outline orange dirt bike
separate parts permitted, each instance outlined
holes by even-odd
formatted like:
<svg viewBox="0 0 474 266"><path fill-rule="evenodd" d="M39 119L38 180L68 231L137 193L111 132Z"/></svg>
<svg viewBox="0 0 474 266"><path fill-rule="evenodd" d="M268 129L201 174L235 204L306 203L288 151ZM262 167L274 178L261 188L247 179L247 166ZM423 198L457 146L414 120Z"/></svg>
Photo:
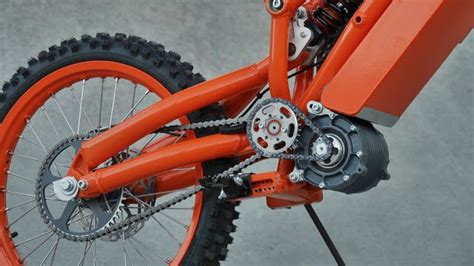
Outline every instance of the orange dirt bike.
<svg viewBox="0 0 474 266"><path fill-rule="evenodd" d="M241 200L265 196L268 207L274 209L301 205L305 206L339 264L343 262L310 204L321 201L325 189L349 194L367 191L388 178L389 153L384 137L371 124L393 126L434 72L474 24L474 1L438 0L265 0L264 4L271 18L270 55L260 62L208 81L194 72L191 63L181 62L178 53L166 51L162 45L135 36L100 34L62 41L28 61L28 67L20 67L0 93L0 264L108 265L129 264L216 265L226 257L236 227L232 222L240 216L235 209ZM252 164L270 158L279 159L277 169L271 172L253 173L244 170ZM294 89L290 91L288 79L295 77ZM272 97L261 99L268 90Z"/></svg>

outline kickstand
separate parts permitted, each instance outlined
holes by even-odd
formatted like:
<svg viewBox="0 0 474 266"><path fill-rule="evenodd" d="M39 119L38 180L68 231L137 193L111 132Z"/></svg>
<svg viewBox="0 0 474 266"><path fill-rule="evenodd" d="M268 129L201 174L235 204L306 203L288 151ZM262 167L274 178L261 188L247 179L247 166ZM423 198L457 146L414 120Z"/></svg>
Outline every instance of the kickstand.
<svg viewBox="0 0 474 266"><path fill-rule="evenodd" d="M324 227L322 223L316 213L311 204L305 204L304 206L318 230L326 244L332 254L338 265L345 265L345 264L337 249L331 239Z"/></svg>

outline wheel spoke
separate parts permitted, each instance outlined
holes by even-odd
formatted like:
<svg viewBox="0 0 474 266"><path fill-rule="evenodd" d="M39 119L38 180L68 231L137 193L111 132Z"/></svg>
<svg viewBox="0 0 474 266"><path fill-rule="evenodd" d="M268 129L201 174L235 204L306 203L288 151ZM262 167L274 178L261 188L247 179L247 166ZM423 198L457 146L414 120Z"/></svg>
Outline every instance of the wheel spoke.
<svg viewBox="0 0 474 266"><path fill-rule="evenodd" d="M128 254L125 243L125 238L123 230L119 235L122 241L122 246L124 257L124 261L125 265L129 265L127 263L127 258L130 258L130 262L131 260L131 259L129 255ZM121 219L123 223L123 214L121 218ZM132 264L133 266L133 263Z"/></svg>
<svg viewBox="0 0 474 266"><path fill-rule="evenodd" d="M173 143L173 145L177 143L183 138L186 133L184 130L180 135Z"/></svg>
<svg viewBox="0 0 474 266"><path fill-rule="evenodd" d="M130 115L133 116L133 110L135 103L136 93L137 89L137 85L135 82L133 89L132 98L131 109L132 111Z"/></svg>
<svg viewBox="0 0 474 266"><path fill-rule="evenodd" d="M32 237L20 242L15 244L15 247L17 247L32 241L48 234L53 234L55 233L51 231L48 231L44 232Z"/></svg>
<svg viewBox="0 0 474 266"><path fill-rule="evenodd" d="M157 258L167 264L171 263L169 262L172 262L167 259L158 254L158 253L151 250L143 243L139 240L137 239L133 236L131 236L130 239L134 241L144 249L148 251L150 251L148 252L156 257L154 258Z"/></svg>
<svg viewBox="0 0 474 266"><path fill-rule="evenodd" d="M147 90L146 91L144 94L131 109L122 119L121 122L122 122L129 117L140 104L146 97L150 92L151 91Z"/></svg>
<svg viewBox="0 0 474 266"><path fill-rule="evenodd" d="M81 214L82 216L74 220L73 220L76 216L80 214L81 212L78 211L76 214L71 215L70 221L68 221L68 225L70 225L82 220L86 219L92 216L93 216L93 214L89 214L87 215Z"/></svg>
<svg viewBox="0 0 474 266"><path fill-rule="evenodd" d="M30 156L20 154L11 152L9 154L13 156L26 159L38 162L42 162L43 161L38 158Z"/></svg>
<svg viewBox="0 0 474 266"><path fill-rule="evenodd" d="M45 264L47 260L50 255L55 253L58 245L61 238L58 236L55 242L51 247L49 251L48 251L46 255L41 262L40 265L45 265ZM51 261L51 265L53 263L54 255L53 256Z"/></svg>
<svg viewBox="0 0 474 266"><path fill-rule="evenodd" d="M35 252L47 242L54 234L54 232L50 232L50 235L39 244L32 249L27 255L23 256L22 261L24 261L31 255Z"/></svg>
<svg viewBox="0 0 474 266"><path fill-rule="evenodd" d="M97 255L97 243L95 240L93 243L94 247L93 254L93 258L94 266L96 266L98 264Z"/></svg>
<svg viewBox="0 0 474 266"><path fill-rule="evenodd" d="M36 182L30 179L19 174L14 173L10 171L5 172L9 175L13 176L26 181L33 184L36 184Z"/></svg>
<svg viewBox="0 0 474 266"><path fill-rule="evenodd" d="M67 124L72 134L76 134L75 133L65 114L62 109L57 100L55 95L53 93L52 98L61 114L63 118Z"/></svg>
<svg viewBox="0 0 474 266"><path fill-rule="evenodd" d="M5 208L5 210L6 212L17 208L25 205L29 203L36 203L36 199L31 199L33 200L29 200L18 204L11 207L9 207Z"/></svg>
<svg viewBox="0 0 474 266"><path fill-rule="evenodd" d="M180 247L183 244L166 228L155 216L151 216L151 217L158 225L164 229L171 238L177 242Z"/></svg>
<svg viewBox="0 0 474 266"><path fill-rule="evenodd" d="M79 134L80 130L81 118L82 114L92 129L93 127L92 123L87 114L83 108L84 91L85 87L85 80L82 81L81 92L81 98L79 99L74 91L74 89L71 85L70 90L72 92L73 96L78 104L79 104L79 113L77 134Z"/></svg>
<svg viewBox="0 0 474 266"><path fill-rule="evenodd" d="M38 143L34 141L24 137L22 134L19 138L20 139L25 141L29 143L39 147L41 148L41 145Z"/></svg>
<svg viewBox="0 0 474 266"><path fill-rule="evenodd" d="M61 138L56 128L53 124L51 119L47 112L45 107L43 106L41 107L40 108L44 114L48 122L48 123L53 130L53 131L59 140L61 140Z"/></svg>
<svg viewBox="0 0 474 266"><path fill-rule="evenodd" d="M78 264L79 265L84 265L86 256L88 253L92 245L95 241L94 239L91 243L91 241L87 241L85 245L84 251L82 256Z"/></svg>
<svg viewBox="0 0 474 266"><path fill-rule="evenodd" d="M149 262L147 259L147 257L143 255L132 240L129 241L129 242L139 256L148 264ZM149 265L153 265L153 260L152 263Z"/></svg>
<svg viewBox="0 0 474 266"><path fill-rule="evenodd" d="M157 133L154 133L152 137L144 144L142 148L138 151L137 156L142 154L142 153L145 149L158 135Z"/></svg>
<svg viewBox="0 0 474 266"><path fill-rule="evenodd" d="M171 215L166 214L162 212L159 212L159 214L160 214L172 221L173 221L177 224L178 224L183 227L183 228L187 230L189 227L189 226L181 222L175 218L170 216Z"/></svg>
<svg viewBox="0 0 474 266"><path fill-rule="evenodd" d="M119 80L118 78L115 78L114 82L114 86L112 102L111 112L110 117L109 124L109 128L113 127L112 126L114 112L116 97L117 92L117 88Z"/></svg>
<svg viewBox="0 0 474 266"><path fill-rule="evenodd" d="M103 99L104 85L105 79L103 78L102 77L101 84L100 98L99 111L98 124L98 128L101 128L102 110L103 106Z"/></svg>
<svg viewBox="0 0 474 266"><path fill-rule="evenodd" d="M36 139L41 146L42 149L46 156L47 154L48 156L48 152L45 146L42 142L32 124L31 124L29 119L27 119L27 123L32 131ZM60 176L62 176L61 175L54 162L53 161L53 166Z"/></svg>
<svg viewBox="0 0 474 266"><path fill-rule="evenodd" d="M84 93L85 80L82 81L81 92L81 97L79 103L79 107L78 118L76 134L79 134L80 130L82 114L83 99ZM73 94L77 101L77 98L74 91L72 85L70 90Z"/></svg>

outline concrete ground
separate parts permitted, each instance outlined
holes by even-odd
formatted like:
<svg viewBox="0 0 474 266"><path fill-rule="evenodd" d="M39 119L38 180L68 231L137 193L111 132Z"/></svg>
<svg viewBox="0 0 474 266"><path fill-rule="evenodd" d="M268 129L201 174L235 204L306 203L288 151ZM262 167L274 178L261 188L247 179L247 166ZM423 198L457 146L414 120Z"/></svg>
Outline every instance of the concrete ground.
<svg viewBox="0 0 474 266"><path fill-rule="evenodd" d="M474 258L474 180L473 176L474 128L474 31L454 51L440 68L394 128L380 128L388 141L391 155L390 173L393 179L382 183L375 189L359 195L346 195L328 192L323 202L315 207L348 265L471 265ZM154 40L179 53L208 79L259 60L267 54L269 21L261 1L242 0L238 1L224 0L78 0L0 0L0 80L8 80L19 65L25 65L28 58L68 37L99 32L123 32ZM334 265L333 260L302 207L273 211L266 208L264 200L245 201L240 207L241 219L237 221L238 229L227 260L223 265Z"/></svg>

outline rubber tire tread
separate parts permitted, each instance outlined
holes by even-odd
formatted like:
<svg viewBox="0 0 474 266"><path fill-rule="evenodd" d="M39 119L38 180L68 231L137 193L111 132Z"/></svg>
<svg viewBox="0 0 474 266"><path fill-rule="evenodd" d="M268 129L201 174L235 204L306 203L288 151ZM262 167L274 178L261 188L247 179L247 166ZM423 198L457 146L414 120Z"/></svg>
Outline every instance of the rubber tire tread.
<svg viewBox="0 0 474 266"><path fill-rule="evenodd" d="M35 58L31 58L28 62L28 67L19 67L10 80L4 83L0 91L0 121L1 123L9 111L25 92L38 81L54 71L66 66L77 63L94 60L102 60L118 62L132 66L141 70L154 77L172 93L176 93L204 81L201 74L193 72L193 66L187 62L182 62L180 55L171 51L166 51L163 45L135 36L118 33L112 36L107 33L97 33L95 37L88 35L83 35L80 39L72 38L63 41L58 45L51 46L47 51L43 51ZM197 231L181 265L219 265L219 261L225 260L228 251L227 247L233 240L230 234L235 231L237 227L232 223L240 214L234 209L238 204L218 200L218 191L208 189L204 194L204 200ZM191 122L200 122L225 118L222 106L214 104L187 115ZM222 171L236 163L235 159L220 159L203 163L204 175L213 175ZM194 132L199 137L217 133L216 129L201 129Z"/></svg>

